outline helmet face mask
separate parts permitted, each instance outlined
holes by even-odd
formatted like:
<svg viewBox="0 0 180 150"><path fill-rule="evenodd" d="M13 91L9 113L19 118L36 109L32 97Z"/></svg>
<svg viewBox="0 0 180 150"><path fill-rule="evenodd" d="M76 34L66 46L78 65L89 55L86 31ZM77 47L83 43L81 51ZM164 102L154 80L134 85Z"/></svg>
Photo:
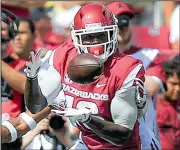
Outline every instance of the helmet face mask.
<svg viewBox="0 0 180 150"><path fill-rule="evenodd" d="M117 47L118 31L117 20L113 14L109 11L109 9L102 5L96 4L90 4L90 7L97 7L97 9L90 9L89 7L89 12L87 8L86 9L87 13L85 13L80 9L78 13L76 14L72 28L71 35L74 42L75 47L78 49L79 54L84 53L91 53L96 56L103 60L107 60L108 56L109 57L116 51ZM78 18L80 21L76 22L76 18L79 16L77 15L81 16ZM97 37L97 41L93 43L93 40L96 39ZM78 26L78 28L76 27L77 25L75 24L78 24ZM91 38L89 40L88 36L89 37ZM104 16L104 12L106 13ZM78 23L81 22L80 23L80 26ZM85 6L88 7L88 6L89 5ZM79 18L81 17L81 20ZM99 13L98 11L99 8Z"/></svg>
<svg viewBox="0 0 180 150"><path fill-rule="evenodd" d="M83 53L88 53L91 51L87 50L92 47L97 47L97 51L99 46L103 46L104 48L103 52L97 54L99 58L104 59L108 58L110 56L114 53L116 49L117 37L118 29L117 25L114 25L110 26L104 26L98 29L100 30L98 32L95 27L93 30L89 30L85 29L77 30L72 30L71 32L74 43L80 54ZM106 36L107 34L107 41L101 42L103 43L94 44L90 43L88 44L83 42L83 36L92 35L98 33L103 33L103 31ZM93 25L95 26L95 24L89 24L90 26ZM96 55L95 52L94 55Z"/></svg>

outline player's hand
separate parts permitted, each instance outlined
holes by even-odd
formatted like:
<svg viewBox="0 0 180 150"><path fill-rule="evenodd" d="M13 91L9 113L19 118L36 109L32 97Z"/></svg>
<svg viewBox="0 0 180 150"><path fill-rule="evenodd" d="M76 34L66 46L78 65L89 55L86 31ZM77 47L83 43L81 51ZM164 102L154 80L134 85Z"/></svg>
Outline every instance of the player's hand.
<svg viewBox="0 0 180 150"><path fill-rule="evenodd" d="M84 123L88 122L90 119L90 114L93 113L89 110L91 109L85 109L87 108L79 109L67 108L63 111L57 110L52 110L50 111L54 112L59 115L62 115L69 118L70 120L75 121L81 122Z"/></svg>
<svg viewBox="0 0 180 150"><path fill-rule="evenodd" d="M44 57L43 51L44 53L44 48L40 48L36 54L34 53L36 52L32 51L30 53L30 62L26 62L26 65L27 69L26 67L25 71L27 75L27 77L32 79L37 77L39 71L44 62L46 62L50 56L52 52L53 51L48 51L46 55Z"/></svg>

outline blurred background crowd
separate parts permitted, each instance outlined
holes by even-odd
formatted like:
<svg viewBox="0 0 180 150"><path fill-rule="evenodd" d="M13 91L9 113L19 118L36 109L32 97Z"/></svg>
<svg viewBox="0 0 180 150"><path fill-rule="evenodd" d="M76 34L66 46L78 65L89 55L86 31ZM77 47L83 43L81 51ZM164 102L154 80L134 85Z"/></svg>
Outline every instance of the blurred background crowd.
<svg viewBox="0 0 180 150"><path fill-rule="evenodd" d="M33 50L35 51L42 47L53 50L57 48L70 34L70 26L77 11L84 5L88 3L100 3L106 5L110 5L113 1L18 1L14 2L10 1L2 1L1 6L12 12L19 17L20 21L19 28L19 34L14 39L10 41L6 48L8 50L2 53L2 80L1 87L3 92L1 93L2 101L9 104L2 105L2 120L7 120L18 115L20 113L26 109L23 100L23 95L25 87L25 78L21 80L17 78L16 74L19 73L23 75L23 71L25 66L25 61L29 59L29 52ZM126 0L125 2L130 8L134 12L135 16L133 19L129 18L131 21L131 35L126 44L130 41L132 45L144 48L152 48L159 49L163 57L164 61L170 60L175 56L179 54L180 43L179 42L180 27L179 22L179 14L180 2L176 1L158 1L154 2L150 1L136 1ZM77 128L71 125L68 121L62 126L54 116L54 120L45 119L40 122L35 129L29 132L20 139L15 141L13 144L9 144L8 150L17 148L18 149L66 149L72 145L79 137L79 132ZM173 131L167 132L171 136L175 134L174 131L176 127L178 131L176 134L180 142L180 104L175 104L173 100L171 104L175 112L168 114L174 116L178 113L179 120L175 119L174 126L169 122ZM157 111L162 109L161 104L165 107L172 107L165 103L158 100ZM173 68L172 64L176 64L176 67L180 66L177 58L175 63L166 64L163 68L167 69L169 67ZM180 92L179 85L180 78L178 68L177 68L178 78L174 86L177 86L177 92ZM164 138L169 135L162 135L166 132L162 131L161 138L163 140L167 141L169 140ZM160 114L159 123L159 127L163 126L162 120L164 120ZM3 96L14 100L9 102ZM172 147L165 142L165 147ZM171 93L166 93L170 96L174 94ZM180 100L179 94L176 99ZM172 144L174 141L168 142ZM174 108L178 105L177 109Z"/></svg>

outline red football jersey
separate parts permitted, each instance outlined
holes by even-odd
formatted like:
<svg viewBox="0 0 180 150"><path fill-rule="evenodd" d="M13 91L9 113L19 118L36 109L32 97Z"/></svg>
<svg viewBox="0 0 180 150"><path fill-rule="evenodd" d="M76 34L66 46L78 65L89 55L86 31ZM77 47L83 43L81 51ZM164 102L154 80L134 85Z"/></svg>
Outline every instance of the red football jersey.
<svg viewBox="0 0 180 150"><path fill-rule="evenodd" d="M87 107L89 108L94 112L92 113L102 119L113 122L110 109L111 100L112 100L114 96L116 91L120 90L121 86L122 86L125 79L128 75L137 65L141 64L141 61L135 59L130 56L126 56L117 52L113 55L105 62L105 66L104 73L99 79L92 83L87 85L81 85L73 82L68 78L67 73L67 67L71 59L75 57L78 53L76 48L74 48L73 42L72 44L69 39L56 50L54 54L53 65L60 74L61 76L62 87L66 97L67 107L78 108ZM82 133L82 139L86 145L90 149L117 149L121 150L128 149L132 149L136 150L140 149L139 125L137 121L133 130L133 134L130 140L125 144L121 147L118 147L104 140L91 130L87 125L78 123L78 127ZM136 77L139 77L144 82L144 70L142 67Z"/></svg>

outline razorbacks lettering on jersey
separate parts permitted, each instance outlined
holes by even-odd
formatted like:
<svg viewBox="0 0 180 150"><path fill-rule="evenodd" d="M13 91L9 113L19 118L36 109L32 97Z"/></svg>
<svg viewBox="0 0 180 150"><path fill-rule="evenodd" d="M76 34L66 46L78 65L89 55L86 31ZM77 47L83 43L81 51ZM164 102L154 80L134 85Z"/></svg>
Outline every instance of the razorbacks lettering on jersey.
<svg viewBox="0 0 180 150"><path fill-rule="evenodd" d="M87 85L82 85L72 82L67 75L67 66L71 59L77 56L77 50L73 44L69 44L65 43L55 50L53 54L53 66L60 74L61 81L63 89L66 99L66 107L78 108L82 108L87 107L92 110L94 116L96 116L101 119L113 122L110 109L111 105L111 101L115 95L116 91L120 90L122 86L124 86L125 79L133 78L137 77L144 81L144 70L142 66L141 61L135 59L131 57L120 54L118 52L111 56L105 63L105 70L103 75L99 79L92 83ZM136 121L133 131L133 134L129 141L121 147L118 147L104 140L94 133L87 125L78 123L78 127L82 134L82 139L83 141L89 149L117 149L121 150L128 149L136 149L136 150L140 149L139 125ZM133 72L132 74L132 70L136 70ZM128 82L125 83L128 84Z"/></svg>
<svg viewBox="0 0 180 150"><path fill-rule="evenodd" d="M1 90L2 108L2 120L8 120L12 118L16 117L22 112L23 96L23 95L18 92L14 89L13 89L8 85L7 81L2 78L1 86ZM6 57L4 61L10 65L13 68L18 71L23 72L25 64L25 61L23 60L15 60L11 57Z"/></svg>

